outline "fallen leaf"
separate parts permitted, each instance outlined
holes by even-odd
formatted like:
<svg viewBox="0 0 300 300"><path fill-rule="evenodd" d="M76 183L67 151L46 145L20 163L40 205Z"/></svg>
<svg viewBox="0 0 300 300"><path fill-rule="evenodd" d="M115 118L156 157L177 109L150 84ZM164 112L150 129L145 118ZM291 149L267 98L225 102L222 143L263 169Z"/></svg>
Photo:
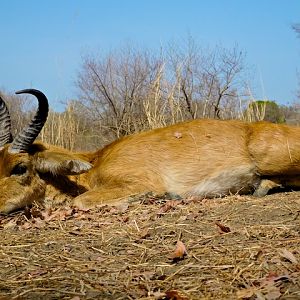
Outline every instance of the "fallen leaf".
<svg viewBox="0 0 300 300"><path fill-rule="evenodd" d="M230 228L224 225L219 222L215 222L215 223L218 227L219 228L221 233L227 233L231 232Z"/></svg>
<svg viewBox="0 0 300 300"><path fill-rule="evenodd" d="M177 205L182 203L182 201L174 200L168 200L159 210L157 214L160 215L161 215L176 207Z"/></svg>
<svg viewBox="0 0 300 300"><path fill-rule="evenodd" d="M296 258L291 252L286 249L281 249L279 252L279 253L281 256L289 261L294 264L297 264L298 262Z"/></svg>
<svg viewBox="0 0 300 300"><path fill-rule="evenodd" d="M44 221L48 222L54 219L57 220L63 221L70 218L71 217L76 213L75 209L68 207L64 208L59 208L55 210L54 211L50 209L46 210L41 213L44 220Z"/></svg>
<svg viewBox="0 0 300 300"><path fill-rule="evenodd" d="M166 291L165 295L165 299L168 300L188 300L188 298L178 291L174 290L168 290L170 291Z"/></svg>
<svg viewBox="0 0 300 300"><path fill-rule="evenodd" d="M288 275L279 275L276 273L271 272L262 280L261 285L261 286L272 285L273 285L278 282L282 281L285 282L290 280L290 276Z"/></svg>
<svg viewBox="0 0 300 300"><path fill-rule="evenodd" d="M25 223L19 226L18 229L21 230L28 230L28 229L32 228L32 223L30 222L25 222Z"/></svg>
<svg viewBox="0 0 300 300"><path fill-rule="evenodd" d="M120 219L122 222L127 223L129 220L129 216L125 216Z"/></svg>
<svg viewBox="0 0 300 300"><path fill-rule="evenodd" d="M32 220L33 226L35 228L41 228L45 227L46 223L45 221L40 219L41 218L37 218Z"/></svg>
<svg viewBox="0 0 300 300"><path fill-rule="evenodd" d="M174 252L172 253L171 258L174 262L178 261L183 259L187 254L186 248L183 242L179 241L177 241L176 247Z"/></svg>

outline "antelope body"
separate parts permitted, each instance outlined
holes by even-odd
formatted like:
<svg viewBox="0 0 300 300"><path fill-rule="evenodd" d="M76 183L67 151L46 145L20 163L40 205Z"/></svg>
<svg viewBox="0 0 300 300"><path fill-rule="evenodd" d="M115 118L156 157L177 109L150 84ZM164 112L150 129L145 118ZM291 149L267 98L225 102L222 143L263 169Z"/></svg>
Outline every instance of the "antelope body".
<svg viewBox="0 0 300 300"><path fill-rule="evenodd" d="M13 139L10 132L10 121L8 111L3 100L0 101L0 160L0 212L7 213L36 201L40 201L46 198L73 199L75 207L88 208L99 204L121 202L128 196L151 191L158 193L170 192L186 197L218 197L233 193L246 194L253 193L258 196L264 196L271 189L280 185L299 187L298 173L300 175L300 128L266 122L248 123L234 120L224 121L203 119L190 121L125 137L114 142L95 152L85 153L73 153L64 149L39 143L33 143L46 121L48 109L47 98L39 91L30 89L18 92L34 94L39 99L39 108L36 115L28 126Z"/></svg>

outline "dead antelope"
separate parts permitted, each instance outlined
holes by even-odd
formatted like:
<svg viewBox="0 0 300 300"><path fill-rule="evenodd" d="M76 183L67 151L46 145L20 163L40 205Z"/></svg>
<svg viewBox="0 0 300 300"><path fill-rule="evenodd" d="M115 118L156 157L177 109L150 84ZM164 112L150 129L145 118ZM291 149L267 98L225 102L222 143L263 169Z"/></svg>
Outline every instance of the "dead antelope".
<svg viewBox="0 0 300 300"><path fill-rule="evenodd" d="M59 198L74 199L74 205L83 208L89 208L102 203L115 203L131 195L152 191L159 194L167 192L178 194L184 197L192 196L199 197L217 197L235 193L243 194L254 193L259 196L264 196L271 189L280 185L299 187L298 175L300 171L300 128L263 122L249 123L234 120L222 121L205 119L190 121L125 137L120 139L93 153L75 153L56 147L34 142L46 121L48 110L48 100L39 90L27 89L16 93L28 93L37 97L39 106L36 114L28 126L13 139L11 133L9 113L4 101L0 98L0 212L7 213L30 204L34 201L42 201L46 198Z"/></svg>

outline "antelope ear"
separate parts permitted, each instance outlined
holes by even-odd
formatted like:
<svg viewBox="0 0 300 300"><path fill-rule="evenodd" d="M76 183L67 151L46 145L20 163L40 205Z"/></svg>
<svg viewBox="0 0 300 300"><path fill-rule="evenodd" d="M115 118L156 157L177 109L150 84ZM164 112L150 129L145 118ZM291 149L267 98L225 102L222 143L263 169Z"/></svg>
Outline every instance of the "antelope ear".
<svg viewBox="0 0 300 300"><path fill-rule="evenodd" d="M75 175L79 174L84 173L91 169L92 165L88 162L80 158L73 154L67 153L63 153L55 151L45 151L37 153L37 158L35 161L35 169L42 173L51 173L54 175Z"/></svg>

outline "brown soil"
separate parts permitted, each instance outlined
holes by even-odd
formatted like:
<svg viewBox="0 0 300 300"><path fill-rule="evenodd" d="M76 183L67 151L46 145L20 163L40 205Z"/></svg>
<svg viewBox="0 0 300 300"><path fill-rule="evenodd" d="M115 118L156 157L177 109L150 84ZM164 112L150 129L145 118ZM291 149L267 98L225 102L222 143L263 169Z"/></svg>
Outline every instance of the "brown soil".
<svg viewBox="0 0 300 300"><path fill-rule="evenodd" d="M118 207L103 207L88 211L79 211L71 208L41 209L36 207L8 216L0 216L0 299L170 299L178 300L193 299L300 299L300 191L270 195L260 199L249 196L233 196L221 199L195 201L187 201L162 199L151 195L145 195L133 200L129 205L125 204Z"/></svg>

